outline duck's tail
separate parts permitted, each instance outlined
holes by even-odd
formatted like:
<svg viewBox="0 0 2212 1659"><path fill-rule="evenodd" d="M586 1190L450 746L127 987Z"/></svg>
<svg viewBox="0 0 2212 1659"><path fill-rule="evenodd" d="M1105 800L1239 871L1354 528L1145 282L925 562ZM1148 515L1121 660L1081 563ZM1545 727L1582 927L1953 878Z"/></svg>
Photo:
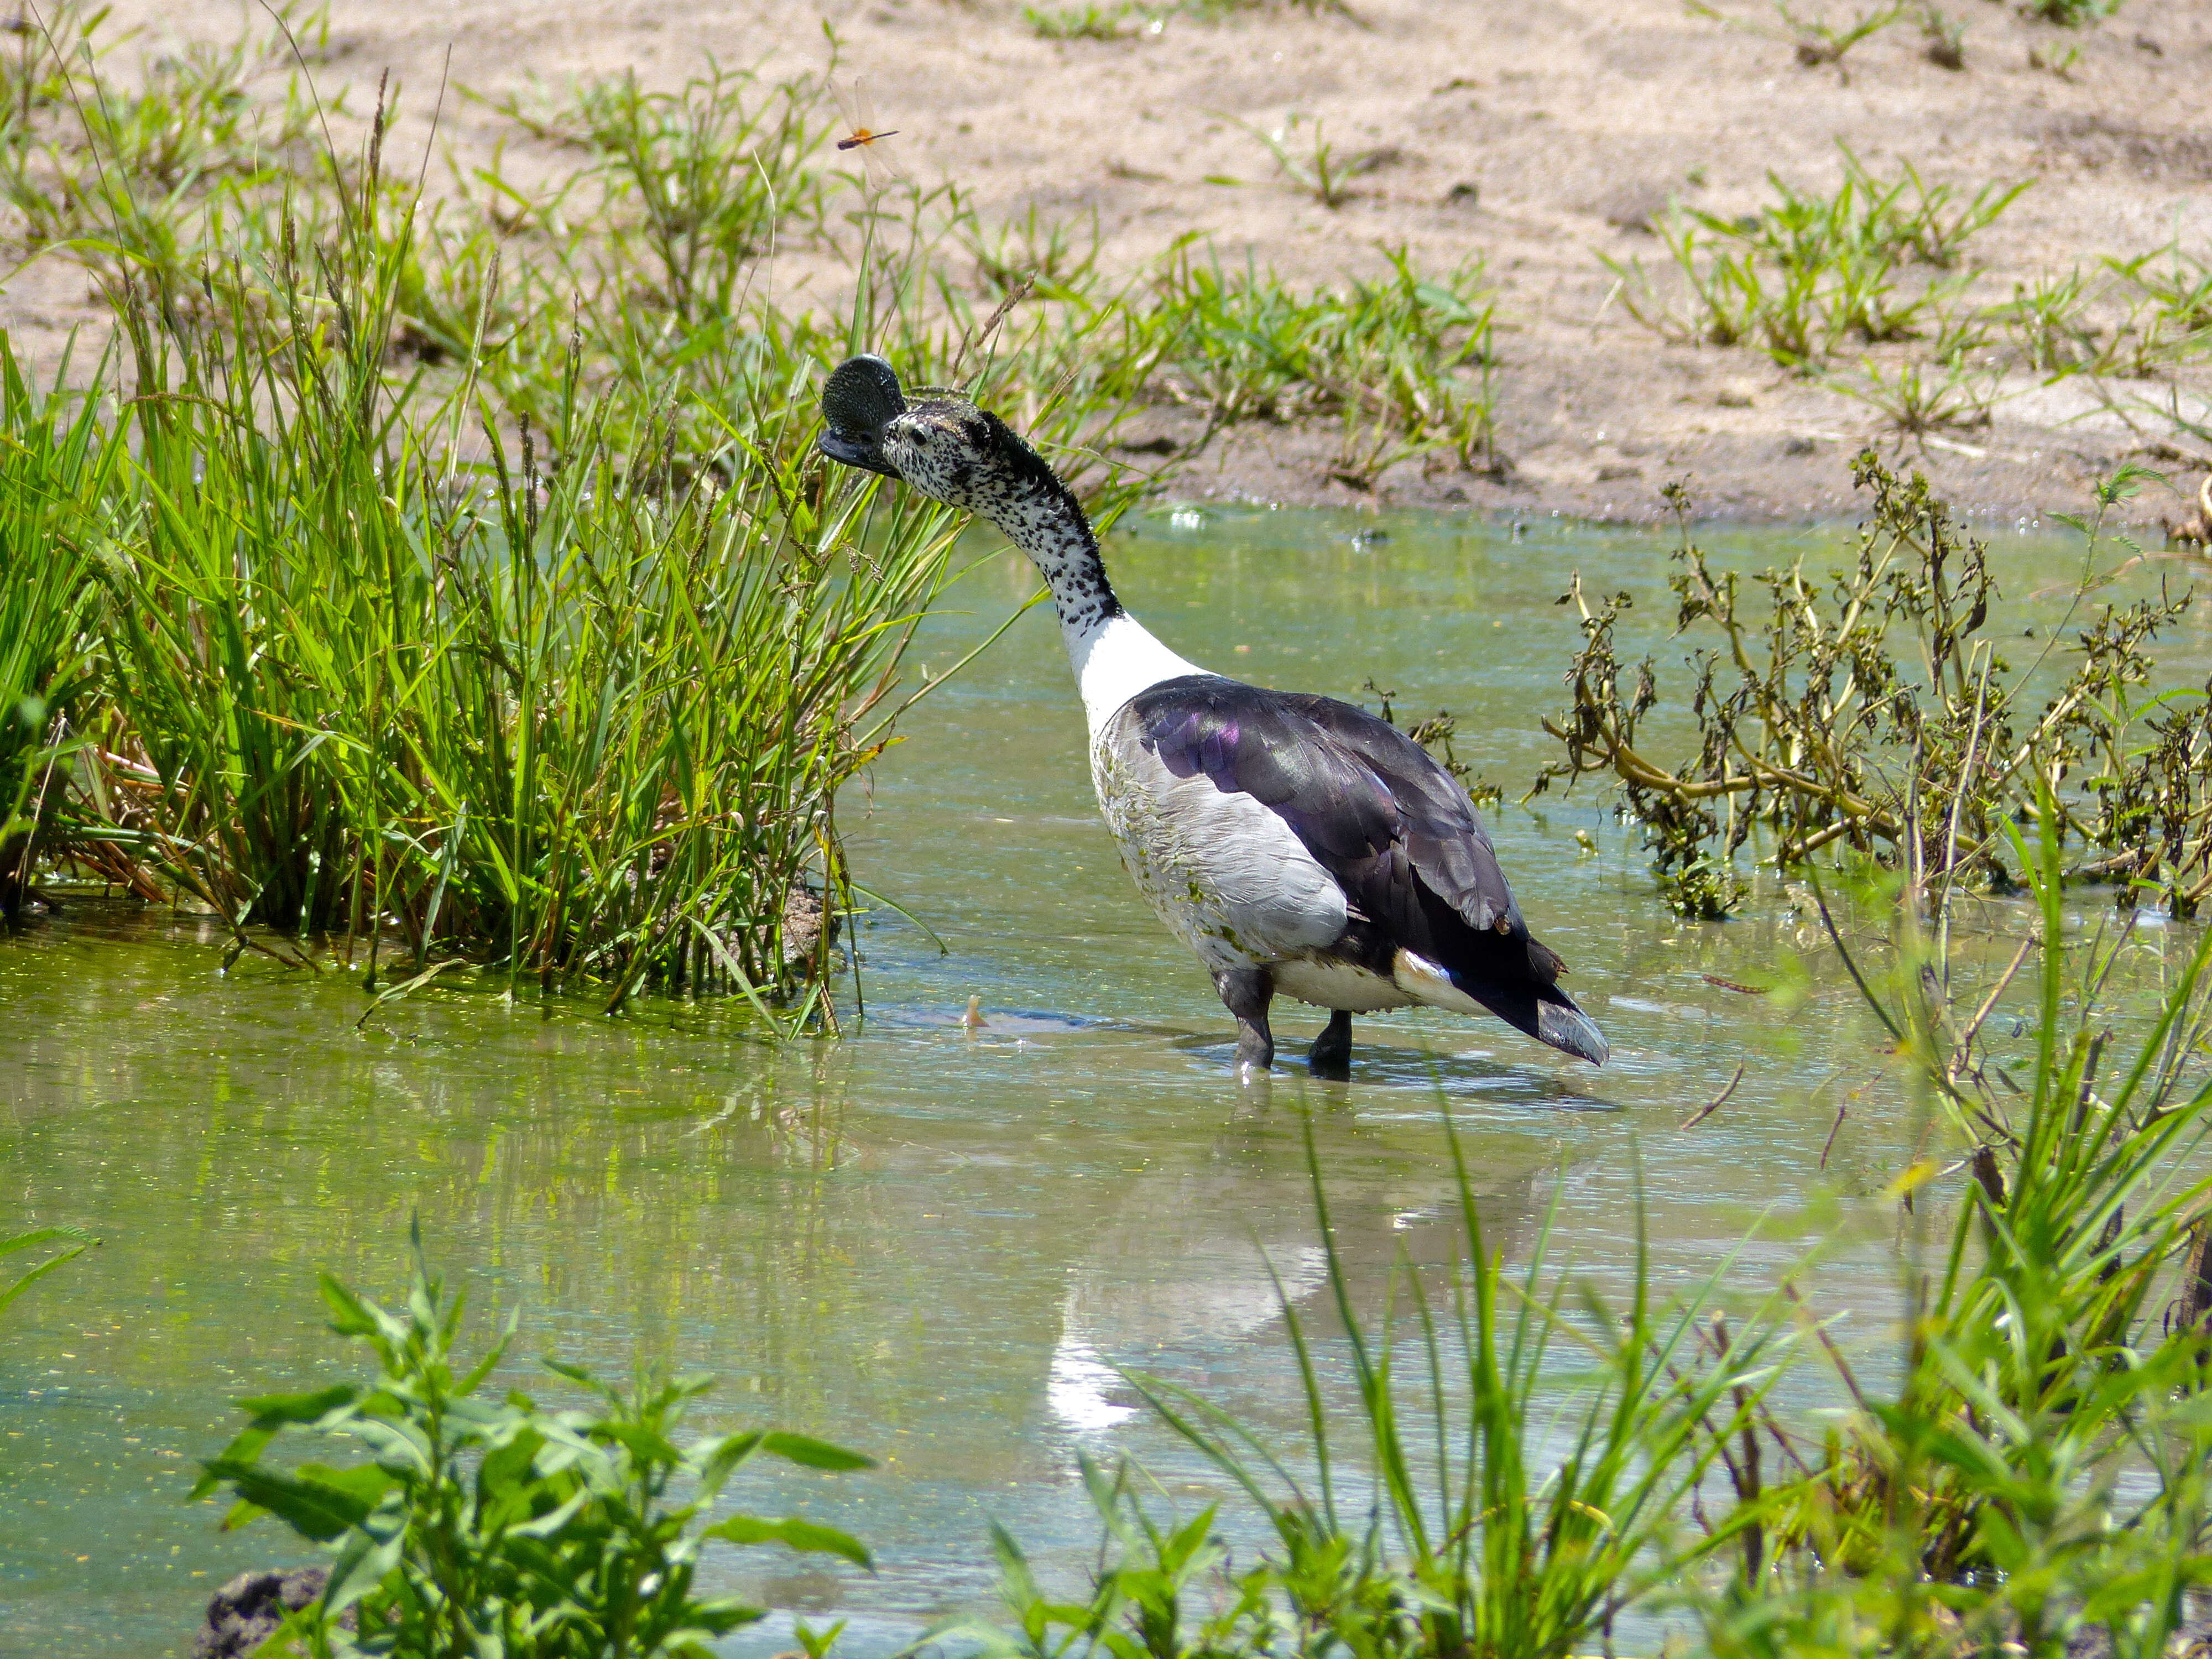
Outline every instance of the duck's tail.
<svg viewBox="0 0 2212 1659"><path fill-rule="evenodd" d="M1601 1066L1609 1056L1609 1047L1601 1030L1555 982L1562 965L1555 954L1531 938L1528 942L1528 967L1525 975L1509 981L1500 973L1447 968L1402 950L1397 954L1393 977L1402 990L1426 1005L1466 1013L1487 1012L1540 1042Z"/></svg>
<svg viewBox="0 0 2212 1659"><path fill-rule="evenodd" d="M1558 1000L1539 1000L1535 1008L1535 1028L1533 1033L1540 1042L1601 1066L1609 1056L1609 1046L1601 1030L1563 993L1553 993Z"/></svg>

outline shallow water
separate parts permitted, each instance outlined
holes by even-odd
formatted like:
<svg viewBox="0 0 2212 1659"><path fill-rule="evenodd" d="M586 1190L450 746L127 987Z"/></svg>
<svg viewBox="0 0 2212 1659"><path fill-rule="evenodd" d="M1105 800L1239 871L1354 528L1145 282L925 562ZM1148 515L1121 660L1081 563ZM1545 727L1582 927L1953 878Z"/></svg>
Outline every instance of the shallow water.
<svg viewBox="0 0 2212 1659"><path fill-rule="evenodd" d="M342 975L308 978L248 957L228 976L199 924L88 903L0 947L0 1228L69 1221L106 1241L16 1304L0 1348L0 1652L118 1658L184 1651L206 1593L234 1570L298 1556L270 1526L227 1536L212 1506L183 1506L194 1468L235 1429L229 1399L327 1376L352 1357L322 1329L317 1270L382 1295L401 1285L408 1215L472 1298L479 1331L519 1302L523 1344L621 1373L640 1355L720 1375L699 1426L761 1421L810 1431L879 1455L882 1470L857 1477L748 1472L734 1502L834 1520L876 1547L876 1575L760 1553L724 1558L731 1582L810 1618L850 1617L849 1652L881 1654L991 1592L987 1522L1002 1521L1050 1572L1073 1573L1096 1535L1073 1455L1137 1453L1186 1504L1220 1488L1140 1413L1107 1362L1138 1364L1194 1387L1291 1438L1298 1401L1263 1251L1317 1323L1325 1371L1340 1382L1298 1127L1310 1108L1355 1297L1374 1307L1397 1252L1434 1264L1454 1255L1440 1102L1459 1127L1493 1237L1522 1251L1559 1182L1559 1248L1602 1276L1629 1262L1639 1180L1660 1281L1687 1284L1765 1218L1737 1276L1765 1284L1818 1237L1836 1240L1814 1280L1818 1301L1878 1367L1893 1275L1893 1212L1872 1200L1902 1160L1910 1117L1887 1089L1874 1030L1808 921L1776 894L1727 926L1686 926L1665 914L1601 789L1492 814L1503 861L1535 930L1564 955L1615 1057L1594 1072L1497 1026L1420 1013L1358 1021L1352 1082L1309 1085L1295 1064L1247 1091L1228 1072L1230 1025L1203 975L1138 904L1095 816L1066 661L1042 611L914 711L904 741L840 809L861 878L930 923L948 951L888 912L859 929L867 1018L848 1041L771 1047L740 1007L647 1002L611 1021L584 1000L544 1006L446 984L356 1023L365 1000ZM1358 698L1366 678L1398 689L1402 716L1455 710L1462 755L1516 794L1550 752L1535 716L1555 707L1574 632L1555 600L1577 567L1595 591L1634 586L1655 634L1667 614L1662 543L1560 526L1382 520L1387 540L1354 539L1371 522L1313 514L1158 514L1109 544L1124 599L1183 653L1245 678ZM919 653L940 671L1030 591L1025 566L997 557L977 568ZM2071 571L2066 543L2004 534L1996 554L2008 591L2025 595ZM1828 531L1735 538L1743 556L1771 560L1838 542ZM1741 1088L1694 1133L1674 1127L1742 1063ZM1279 1004L1278 1039L1293 1061L1321 1018ZM2135 946L2147 973L2186 942L2165 928ZM2203 638L2166 657L2203 676ZM1743 994L1780 977L1802 988L1790 997ZM780 1646L781 1620L734 1650ZM958 1024L971 994L988 1024Z"/></svg>

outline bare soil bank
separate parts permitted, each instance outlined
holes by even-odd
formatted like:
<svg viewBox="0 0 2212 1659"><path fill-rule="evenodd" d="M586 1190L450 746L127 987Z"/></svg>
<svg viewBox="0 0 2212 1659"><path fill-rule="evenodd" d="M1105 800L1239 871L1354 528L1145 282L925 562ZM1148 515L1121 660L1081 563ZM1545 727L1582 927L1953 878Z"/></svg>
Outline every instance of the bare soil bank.
<svg viewBox="0 0 2212 1659"><path fill-rule="evenodd" d="M1328 476L1334 434L1246 426L1185 463L1176 493L1301 503L1455 504L1504 513L1648 520L1663 514L1658 486L1687 475L1704 514L1741 520L1850 514L1849 454L1867 441L1905 450L1963 510L2008 521L2081 507L2087 480L2128 456L2169 469L2186 495L2146 492L2138 521L2190 517L2205 447L2154 421L2110 413L2086 380L2008 374L1990 425L1902 439L1876 410L1747 349L1668 343L1627 316L1598 257L1665 258L1647 223L1671 197L1731 216L1770 200L1767 173L1824 190L1841 178L1840 140L1876 173L1910 161L1932 182L2035 181L1969 251L1978 297L1998 302L2021 281L2167 243L2212 253L2212 9L2199 0L2128 0L2102 25L2075 31L2025 20L1996 0L1949 0L1965 31L1964 69L1940 67L1909 21L1858 45L1842 65L1801 66L1790 42L1692 15L1676 0L1356 0L1346 15L1268 6L1212 22L1178 13L1111 40L1048 40L1007 0L869 0L820 6L723 0L466 0L432 8L386 0L335 0L323 85L352 82L356 110L386 66L406 88L410 118L394 143L419 142L450 49L452 85L494 95L526 81L635 69L648 85L677 85L707 56L789 71L825 64L824 21L839 32L846 67L865 75L910 176L959 179L986 215L1100 216L1110 262L1127 269L1197 229L1304 283L1381 269L1378 245L1404 243L1434 266L1480 254L1499 290L1499 476L1398 466L1365 493ZM1332 143L1383 158L1333 210L1285 185L1248 125L1274 130L1293 113L1322 122ZM45 260L15 278L0 306L11 328L50 338L83 314L82 276ZM143 27L148 50L179 38L228 37L259 14L199 0L123 0L116 20ZM465 162L494 126L480 103L447 94L439 142ZM2209 384L2193 367L2169 383L2104 388L2119 402ZM1190 429L1165 411L1139 433L1170 440ZM1736 17L1771 20L1750 0L1727 0ZM1847 22L1840 0L1800 8Z"/></svg>

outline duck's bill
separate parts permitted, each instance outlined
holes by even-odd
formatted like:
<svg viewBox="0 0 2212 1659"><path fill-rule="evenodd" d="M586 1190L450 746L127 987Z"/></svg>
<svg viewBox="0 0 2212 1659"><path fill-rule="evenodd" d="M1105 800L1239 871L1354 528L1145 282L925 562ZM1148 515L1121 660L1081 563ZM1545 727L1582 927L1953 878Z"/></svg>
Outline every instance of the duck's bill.
<svg viewBox="0 0 2212 1659"><path fill-rule="evenodd" d="M875 440L850 434L829 427L818 437L817 445L822 453L833 460L893 477L899 476L884 459Z"/></svg>

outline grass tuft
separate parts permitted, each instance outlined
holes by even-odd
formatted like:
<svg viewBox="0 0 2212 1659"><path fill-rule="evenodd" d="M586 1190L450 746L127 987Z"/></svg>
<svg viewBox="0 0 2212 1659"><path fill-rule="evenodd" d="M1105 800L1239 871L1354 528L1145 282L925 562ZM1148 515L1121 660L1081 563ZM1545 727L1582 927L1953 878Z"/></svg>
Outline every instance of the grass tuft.
<svg viewBox="0 0 2212 1659"><path fill-rule="evenodd" d="M1917 339L1952 309L1961 285L1950 273L1962 264L1969 242L1996 221L2028 185L1987 184L1966 198L1948 183L1929 184L1907 162L1889 179L1875 176L1845 149L1843 181L1831 195L1806 191L1770 176L1775 201L1737 220L1679 205L1656 227L1675 269L1681 299L1670 301L1639 260L1600 257L1616 277L1624 305L1638 321L1664 335L1711 344L1757 346L1783 366L1809 371L1850 339L1872 344Z"/></svg>
<svg viewBox="0 0 2212 1659"><path fill-rule="evenodd" d="M1387 250L1389 276L1300 295L1249 260L1241 270L1184 246L1165 264L1156 282L1150 325L1162 343L1157 379L1170 399L1199 408L1214 428L1247 419L1285 422L1314 414L1335 414L1344 422L1347 454L1367 446L1365 462L1352 475L1364 483L1395 459L1439 453L1469 468L1495 465L1492 378L1496 367L1493 310L1480 264L1470 262L1441 279L1423 277L1403 249Z"/></svg>

